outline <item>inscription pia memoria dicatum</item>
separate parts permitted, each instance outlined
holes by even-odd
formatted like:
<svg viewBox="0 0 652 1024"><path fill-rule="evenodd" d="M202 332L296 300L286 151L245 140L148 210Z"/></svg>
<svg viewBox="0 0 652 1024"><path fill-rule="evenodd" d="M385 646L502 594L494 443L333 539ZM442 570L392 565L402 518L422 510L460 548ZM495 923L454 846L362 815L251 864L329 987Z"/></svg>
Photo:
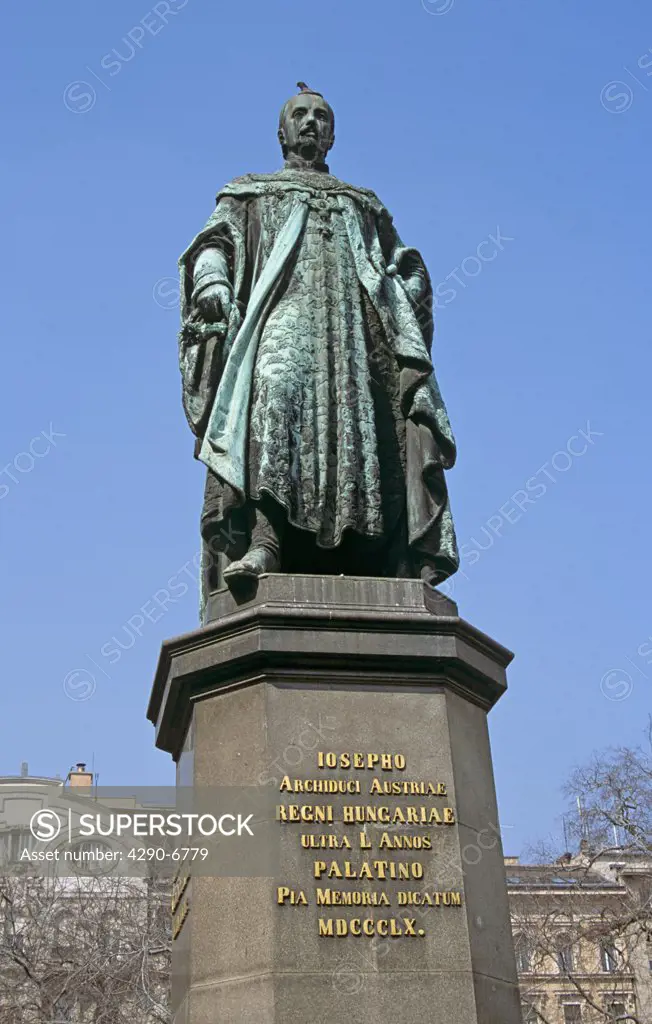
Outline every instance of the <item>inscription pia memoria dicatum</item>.
<svg viewBox="0 0 652 1024"><path fill-rule="evenodd" d="M445 782L409 778L408 760L403 753L319 752L316 759L319 778L295 779L285 775L278 786L283 798L297 801L278 804L276 817L283 829L292 828L300 847L312 860L311 887L288 883L276 886L276 902L280 907L306 913L306 908L317 908L316 928L321 938L361 937L422 938L426 936L427 911L462 907L463 895L459 890L439 891L428 878L427 866L438 864L433 856L435 831L456 827L456 817ZM325 802L303 803L303 799L323 797ZM353 916L343 916L343 911L353 910Z"/></svg>

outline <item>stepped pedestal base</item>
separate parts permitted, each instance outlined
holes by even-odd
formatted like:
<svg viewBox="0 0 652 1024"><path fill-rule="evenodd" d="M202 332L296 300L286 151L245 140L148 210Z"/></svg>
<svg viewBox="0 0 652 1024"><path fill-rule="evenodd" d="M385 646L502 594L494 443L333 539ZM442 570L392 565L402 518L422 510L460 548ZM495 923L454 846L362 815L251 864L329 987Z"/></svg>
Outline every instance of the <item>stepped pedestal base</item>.
<svg viewBox="0 0 652 1024"><path fill-rule="evenodd" d="M210 596L208 626L164 643L149 709L159 745L177 760L179 783L201 786L270 786L277 806L280 862L277 878L191 878L184 896L184 920L174 941L173 996L176 1024L520 1024L520 1010L486 717L503 690L511 653L461 619L453 602L415 580L271 575L261 578L254 596L239 605L227 590Z"/></svg>

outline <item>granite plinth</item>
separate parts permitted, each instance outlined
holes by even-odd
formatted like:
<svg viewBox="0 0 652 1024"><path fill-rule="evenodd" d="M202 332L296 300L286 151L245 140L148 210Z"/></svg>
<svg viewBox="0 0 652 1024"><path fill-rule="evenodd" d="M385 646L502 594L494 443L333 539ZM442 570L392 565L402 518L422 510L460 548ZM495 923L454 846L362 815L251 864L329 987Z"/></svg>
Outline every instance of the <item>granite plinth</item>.
<svg viewBox="0 0 652 1024"><path fill-rule="evenodd" d="M272 786L279 805L331 805L335 824L279 822L280 866L277 878L191 878L189 915L175 941L173 976L175 1024L340 1024L423 1024L520 1024L520 1011L486 716L506 687L505 671L512 654L459 617L455 603L415 580L270 575L261 578L255 596L239 604L227 590L210 596L208 626L164 643L149 708L158 744L178 761L178 780L202 786ZM435 807L441 821L432 825L343 824L344 806ZM318 864L349 861L355 871L366 860L422 865L423 880L343 880L329 876ZM405 756L404 769L319 767L319 753L372 752ZM359 794L325 796L280 792L283 781L326 779L360 782ZM379 784L430 779L445 788L439 796L370 794L374 778ZM325 893L385 893L390 905L319 904ZM300 837L348 836L352 850L305 848ZM402 934L350 934L356 920L388 921ZM306 895L308 905L278 904L278 889L283 886ZM429 848L387 848L387 843L430 840ZM428 892L434 905L401 902ZM360 850L361 832L372 852Z"/></svg>

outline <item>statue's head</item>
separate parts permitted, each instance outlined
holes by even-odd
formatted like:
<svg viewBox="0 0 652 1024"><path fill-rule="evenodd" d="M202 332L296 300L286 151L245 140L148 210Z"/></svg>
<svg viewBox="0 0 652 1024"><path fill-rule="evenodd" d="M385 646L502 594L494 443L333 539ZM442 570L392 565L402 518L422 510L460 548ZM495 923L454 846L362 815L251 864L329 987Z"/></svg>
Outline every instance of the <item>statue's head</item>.
<svg viewBox="0 0 652 1024"><path fill-rule="evenodd" d="M299 156L306 162L317 165L324 164L326 155L334 144L334 114L332 109L320 94L311 90L303 83L297 83L302 91L286 102L280 113L278 136L285 159L293 153Z"/></svg>

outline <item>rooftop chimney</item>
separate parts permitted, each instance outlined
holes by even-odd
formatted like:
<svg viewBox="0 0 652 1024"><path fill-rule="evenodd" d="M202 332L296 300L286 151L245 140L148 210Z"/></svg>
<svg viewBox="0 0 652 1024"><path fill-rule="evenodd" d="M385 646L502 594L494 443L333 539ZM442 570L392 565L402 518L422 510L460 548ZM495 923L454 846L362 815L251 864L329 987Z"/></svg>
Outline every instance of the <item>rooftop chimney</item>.
<svg viewBox="0 0 652 1024"><path fill-rule="evenodd" d="M93 773L86 771L86 763L79 762L71 768L67 776L67 781L71 787L91 787L93 780Z"/></svg>
<svg viewBox="0 0 652 1024"><path fill-rule="evenodd" d="M23 761L21 764L21 777L25 778L28 777L29 772L28 763L29 762Z"/></svg>

